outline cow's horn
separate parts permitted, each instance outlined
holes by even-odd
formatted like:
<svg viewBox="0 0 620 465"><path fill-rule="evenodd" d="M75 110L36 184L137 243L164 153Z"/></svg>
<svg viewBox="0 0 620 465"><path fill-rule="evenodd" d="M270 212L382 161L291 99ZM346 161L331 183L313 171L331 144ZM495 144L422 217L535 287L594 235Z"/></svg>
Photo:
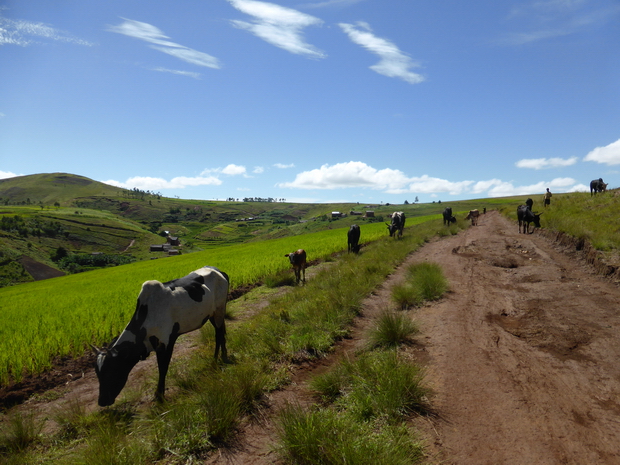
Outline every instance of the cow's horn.
<svg viewBox="0 0 620 465"><path fill-rule="evenodd" d="M102 353L103 351L92 344L89 344L96 356Z"/></svg>

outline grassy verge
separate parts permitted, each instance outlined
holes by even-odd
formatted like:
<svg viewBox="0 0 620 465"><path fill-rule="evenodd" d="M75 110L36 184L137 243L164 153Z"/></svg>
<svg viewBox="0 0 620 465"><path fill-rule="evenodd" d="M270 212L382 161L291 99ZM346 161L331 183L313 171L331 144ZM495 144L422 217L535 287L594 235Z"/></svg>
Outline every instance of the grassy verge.
<svg viewBox="0 0 620 465"><path fill-rule="evenodd" d="M9 447L8 432L0 439L0 447L10 463L104 463L108 464L141 463L185 463L202 460L212 449L235 442L235 429L244 416L256 412L264 393L288 383L289 365L328 353L336 340L345 336L351 322L359 312L362 300L410 253L443 229L438 220L407 228L403 240L383 239L369 244L360 255L347 254L318 273L305 285L274 299L271 304L251 319L234 321L229 324L229 350L233 363L224 367L212 361L213 331L208 325L202 329L206 343L186 365L175 366L169 377L168 402L160 406L155 405L145 413L137 409L144 392L125 391L115 406L87 415L77 406L67 407L60 432L50 438L26 433L18 449ZM354 422L343 428L342 447L348 447L347 435L373 438L367 441L377 454L377 463L400 463L382 461L392 448L401 447L411 457L418 455L419 446L401 420L421 403L419 395L411 397L411 382L418 380L418 373L411 372L394 353L368 355L361 367L371 378L368 387L378 379L390 380L395 370L404 374L398 376L404 383L394 387L388 399L375 404L369 392L360 388L351 397L357 406L345 414L336 410L318 414L331 418L336 426L347 416ZM369 454L364 444L359 444L351 452L351 458ZM37 424L27 428L36 432Z"/></svg>

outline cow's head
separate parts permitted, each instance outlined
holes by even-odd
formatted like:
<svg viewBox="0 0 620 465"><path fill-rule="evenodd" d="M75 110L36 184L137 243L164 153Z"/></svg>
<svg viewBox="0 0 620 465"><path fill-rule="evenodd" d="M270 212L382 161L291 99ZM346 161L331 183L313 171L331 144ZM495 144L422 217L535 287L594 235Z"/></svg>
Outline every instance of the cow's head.
<svg viewBox="0 0 620 465"><path fill-rule="evenodd" d="M139 354L129 346L124 347L121 343L121 346L112 348L109 347L101 349L91 346L95 352L96 356L95 371L99 381L99 393L98 404L102 407L112 405L126 383L130 372L140 359Z"/></svg>
<svg viewBox="0 0 620 465"><path fill-rule="evenodd" d="M532 222L534 223L535 227L539 228L541 227L540 222L540 216L544 213L539 213L541 214L533 214L533 217Z"/></svg>
<svg viewBox="0 0 620 465"><path fill-rule="evenodd" d="M398 230L398 226L395 224L394 223L390 224L386 223L389 233L390 237L392 237L394 233Z"/></svg>

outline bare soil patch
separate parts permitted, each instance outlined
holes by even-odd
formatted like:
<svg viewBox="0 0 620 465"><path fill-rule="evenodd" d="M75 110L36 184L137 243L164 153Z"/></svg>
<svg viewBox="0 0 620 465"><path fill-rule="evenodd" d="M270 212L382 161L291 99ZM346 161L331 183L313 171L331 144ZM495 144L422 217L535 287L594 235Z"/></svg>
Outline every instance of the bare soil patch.
<svg viewBox="0 0 620 465"><path fill-rule="evenodd" d="M263 410L242 422L234 444L213 453L206 464L277 464L273 447L275 435L274 415L287 401L309 405L315 402L307 387L307 380L364 346L367 332L380 312L390 306L390 288L402 280L407 265L424 261L440 263L452 289L442 300L410 312L422 331L404 352L425 367L427 384L432 388L433 415L412 420L427 442L430 464L619 464L620 460L620 340L619 288L617 284L594 273L592 253L570 243L551 240L540 231L530 235L518 234L517 225L493 211L481 216L478 224L457 235L434 240L415 252L364 302L362 316L357 319L350 338L340 341L330 357L291 368L291 384L266 396ZM29 400L22 408L42 408L48 412L73 398L96 407L97 381L91 370L59 391L57 400ZM133 384L156 371L154 356L138 365L129 379ZM190 337L176 359L193 346Z"/></svg>

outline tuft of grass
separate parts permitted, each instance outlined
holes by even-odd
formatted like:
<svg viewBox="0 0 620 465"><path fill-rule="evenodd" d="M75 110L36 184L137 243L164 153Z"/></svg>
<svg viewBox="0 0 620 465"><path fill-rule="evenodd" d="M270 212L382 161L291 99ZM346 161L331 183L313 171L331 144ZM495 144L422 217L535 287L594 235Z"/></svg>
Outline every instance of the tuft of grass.
<svg viewBox="0 0 620 465"><path fill-rule="evenodd" d="M22 452L30 446L38 442L43 425L42 421L37 420L33 412L26 413L18 412L11 415L6 422L0 437L0 451L5 451L9 453L18 453Z"/></svg>
<svg viewBox="0 0 620 465"><path fill-rule="evenodd" d="M279 446L277 451L285 461L301 465L328 464L365 464L400 465L419 463L423 457L423 449L421 443L414 438L405 425L387 425L376 422L359 423L349 416L340 414L332 409L321 409L307 412L299 406L289 405L280 412L278 423Z"/></svg>
<svg viewBox="0 0 620 465"><path fill-rule="evenodd" d="M281 270L273 274L270 274L264 277L263 281L264 285L270 288L274 288L286 286L294 286L296 283L294 274L291 273L291 270L287 269L285 270Z"/></svg>
<svg viewBox="0 0 620 465"><path fill-rule="evenodd" d="M440 299L449 289L448 283L439 265L435 263L423 262L411 266L407 271L407 278L404 282L393 287L392 292L392 300L403 309L415 306L420 306L425 301L432 301Z"/></svg>
<svg viewBox="0 0 620 465"><path fill-rule="evenodd" d="M325 400L333 403L338 409L346 411L359 420L364 421L379 418L386 418L393 421L413 412L424 412L427 408L428 389L423 386L423 372L419 367L404 360L394 351L374 351L363 354L353 361L346 360L331 371L314 378L311 382L311 387Z"/></svg>
<svg viewBox="0 0 620 465"><path fill-rule="evenodd" d="M410 337L418 332L418 328L409 316L405 314L386 310L379 316L376 327L371 330L369 336L369 342L370 348L381 347L395 347L408 340Z"/></svg>

